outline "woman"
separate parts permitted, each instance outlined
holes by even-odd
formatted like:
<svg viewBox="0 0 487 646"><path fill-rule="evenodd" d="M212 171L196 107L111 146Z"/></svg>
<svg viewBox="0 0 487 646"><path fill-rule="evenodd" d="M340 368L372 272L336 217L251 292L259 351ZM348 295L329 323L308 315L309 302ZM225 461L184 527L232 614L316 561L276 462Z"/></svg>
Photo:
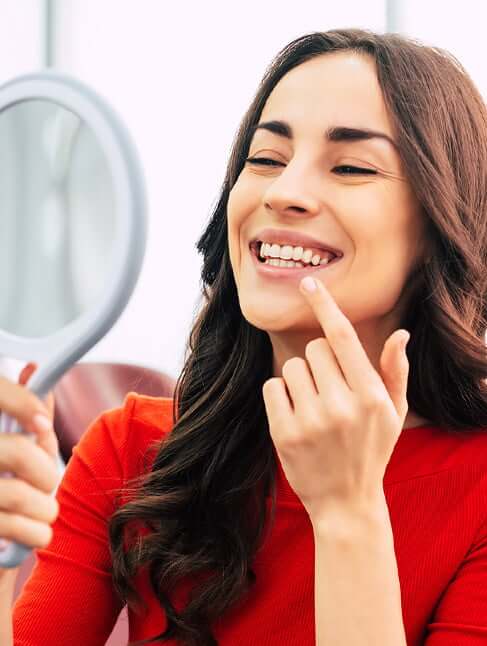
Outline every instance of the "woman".
<svg viewBox="0 0 487 646"><path fill-rule="evenodd" d="M394 35L342 28L299 37L280 52L267 71L235 139L219 203L196 248L204 255L203 276L205 303L191 331L188 355L172 400L129 393L122 407L105 412L89 427L75 450L56 495L60 508L49 537L34 536L33 526L15 524L11 512L1 516L0 534L38 546L38 563L13 610L14 644L101 644L106 640L121 608L128 601L131 644L304 644L471 646L487 641L487 527L485 506L487 454L487 353L485 343L487 324L487 115L483 101L460 64L446 52ZM27 416L28 390L3 382L1 404L11 414ZM56 510L47 509L45 493L43 512L30 509L23 515L50 525ZM317 292L306 293L301 278L316 277ZM406 352L401 342L405 331L411 333Z"/></svg>

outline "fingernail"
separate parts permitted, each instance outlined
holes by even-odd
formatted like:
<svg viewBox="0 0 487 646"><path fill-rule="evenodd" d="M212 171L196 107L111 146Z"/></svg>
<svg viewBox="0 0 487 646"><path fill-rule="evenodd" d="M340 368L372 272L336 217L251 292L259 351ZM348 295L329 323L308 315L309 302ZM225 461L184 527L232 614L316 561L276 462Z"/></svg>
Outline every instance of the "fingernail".
<svg viewBox="0 0 487 646"><path fill-rule="evenodd" d="M308 292L313 292L316 290L317 286L315 280L309 276L306 276L301 282L301 284L304 290Z"/></svg>
<svg viewBox="0 0 487 646"><path fill-rule="evenodd" d="M52 424L49 418L44 415L38 412L33 418L34 423L40 431L46 432L52 430Z"/></svg>
<svg viewBox="0 0 487 646"><path fill-rule="evenodd" d="M410 339L410 335L408 332L408 334L403 336L401 343L401 347L404 351Z"/></svg>

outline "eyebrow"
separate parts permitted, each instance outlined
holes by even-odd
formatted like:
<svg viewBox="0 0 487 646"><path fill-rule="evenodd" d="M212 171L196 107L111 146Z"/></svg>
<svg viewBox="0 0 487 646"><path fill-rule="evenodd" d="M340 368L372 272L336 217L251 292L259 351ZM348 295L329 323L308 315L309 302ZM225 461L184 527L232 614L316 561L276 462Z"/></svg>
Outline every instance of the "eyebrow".
<svg viewBox="0 0 487 646"><path fill-rule="evenodd" d="M371 129L355 128L344 126L330 126L324 133L325 140L332 142L351 142L367 140L378 138L388 141L398 151L397 145L394 140L385 133ZM291 140L293 139L293 131L291 126L286 122L278 120L273 120L266 122L262 122L251 127L251 138L253 138L256 131L263 129Z"/></svg>

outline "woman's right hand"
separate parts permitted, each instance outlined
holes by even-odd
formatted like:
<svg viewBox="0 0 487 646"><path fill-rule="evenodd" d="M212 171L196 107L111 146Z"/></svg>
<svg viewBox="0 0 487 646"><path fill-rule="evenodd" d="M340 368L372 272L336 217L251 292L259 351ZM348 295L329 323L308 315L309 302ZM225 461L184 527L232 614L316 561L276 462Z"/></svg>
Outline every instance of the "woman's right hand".
<svg viewBox="0 0 487 646"><path fill-rule="evenodd" d="M19 385L0 376L0 410L16 420L23 430L35 434L35 442L21 433L0 433L0 539L22 543L33 548L45 547L52 541L52 525L59 514L59 504L52 494L59 481L59 473L57 465L58 443L52 424L54 416L54 397L51 390L44 402L24 386L37 367L35 363L28 363L19 375ZM1 472L13 472L12 477L5 477ZM7 568L0 568L0 577L5 572ZM44 419L46 426L41 425Z"/></svg>

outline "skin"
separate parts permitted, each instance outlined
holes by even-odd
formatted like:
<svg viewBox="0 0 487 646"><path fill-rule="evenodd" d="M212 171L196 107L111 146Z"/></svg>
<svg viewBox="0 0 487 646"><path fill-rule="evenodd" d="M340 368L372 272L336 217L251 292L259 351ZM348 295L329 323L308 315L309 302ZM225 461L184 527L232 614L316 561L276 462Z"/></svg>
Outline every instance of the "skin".
<svg viewBox="0 0 487 646"><path fill-rule="evenodd" d="M298 231L328 242L345 253L335 270L323 268L312 274L321 279L342 311L352 324L374 368L379 372L379 361L386 339L400 326L401 316L407 304L404 291L410 274L425 252L425 224L418 201L406 176L398 150L383 139L348 142L328 142L323 133L331 125L378 129L396 140L397 135L386 107L376 73L375 63L369 56L348 52L336 52L317 57L288 72L277 84L266 102L259 121L282 120L289 123L295 133L292 140L264 130L258 130L251 141L248 157L264 157L276 161L277 165L263 166L246 163L230 193L227 208L229 253L243 316L254 326L267 332L273 348L273 376L282 377L282 365L295 355L304 359L306 343L325 334L299 289L299 280L281 282L263 277L257 273L247 245L262 227L270 227ZM430 422L409 409L403 429ZM377 174L355 174L336 168L342 165L374 170Z"/></svg>

